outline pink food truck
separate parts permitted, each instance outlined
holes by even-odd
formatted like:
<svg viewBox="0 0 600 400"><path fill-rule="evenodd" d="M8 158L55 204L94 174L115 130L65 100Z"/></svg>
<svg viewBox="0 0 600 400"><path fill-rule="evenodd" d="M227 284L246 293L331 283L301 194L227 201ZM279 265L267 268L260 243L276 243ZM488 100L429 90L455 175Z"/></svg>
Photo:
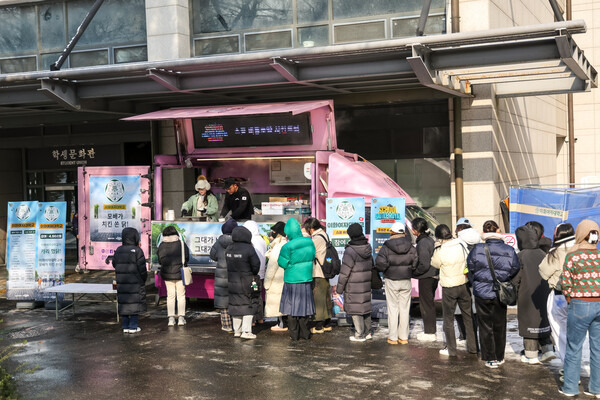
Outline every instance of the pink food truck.
<svg viewBox="0 0 600 400"><path fill-rule="evenodd" d="M156 252L162 229L168 225L174 225L182 233L191 251L190 262L194 275L193 283L186 288L186 296L194 298L214 298L214 263L208 256L213 243L221 233L219 222L208 222L202 217L180 217L181 204L170 204L164 196L165 188L169 183L164 180L167 169L195 168L197 173L207 177L214 193L223 198L222 180L232 177L249 191L257 211L253 217L266 234L274 222L295 218L302 222L308 215L326 221L326 198L349 197L364 197L367 210L373 197L401 197L405 199L407 221L423 216L433 228L438 222L425 211L397 184L379 169L356 154L347 153L337 147L333 102L329 100L201 107L174 108L126 118L130 121L174 121L177 154L156 156L153 170L152 199L148 198L148 170L142 170L132 173L142 181L141 198L127 200L134 206L139 202L141 209L138 214L143 221L139 223L144 241L149 246L143 250L151 257L150 267L158 271ZM101 249L86 238L80 254L80 266L87 268L106 268L101 255L111 255L111 249ZM86 210L87 215L79 214L81 227L99 218L94 208L99 204L81 195L80 210ZM155 283L159 290L159 296L166 296L164 284L157 274ZM94 255L102 254L91 259L88 245L96 248ZM152 204L155 218L149 222L149 208ZM89 171L86 176L91 176L99 171ZM108 173L113 167L108 167L103 170ZM86 171L81 167L80 178ZM137 179L130 180L137 185Z"/></svg>

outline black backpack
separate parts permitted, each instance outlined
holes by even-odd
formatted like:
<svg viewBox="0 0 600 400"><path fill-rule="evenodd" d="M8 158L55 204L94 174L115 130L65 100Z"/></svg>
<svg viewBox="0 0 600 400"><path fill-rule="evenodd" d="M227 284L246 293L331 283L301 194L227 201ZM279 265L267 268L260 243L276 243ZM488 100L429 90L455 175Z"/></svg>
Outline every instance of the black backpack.
<svg viewBox="0 0 600 400"><path fill-rule="evenodd" d="M317 257L315 257L316 262L320 265L325 278L330 280L340 273L341 265L338 253L336 249L332 244L330 240L329 241L325 235L319 234L318 236L322 237L326 243L326 250L324 259L323 264L320 263Z"/></svg>

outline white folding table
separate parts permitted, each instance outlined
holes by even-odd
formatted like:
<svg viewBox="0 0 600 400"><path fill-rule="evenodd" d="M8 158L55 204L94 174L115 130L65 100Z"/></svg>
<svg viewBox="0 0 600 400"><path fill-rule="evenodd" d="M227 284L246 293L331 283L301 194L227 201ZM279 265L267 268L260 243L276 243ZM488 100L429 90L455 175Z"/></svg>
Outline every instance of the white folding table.
<svg viewBox="0 0 600 400"><path fill-rule="evenodd" d="M70 283L68 284L55 286L44 289L44 292L51 293L57 293L72 294L72 303L60 309L59 308L57 299L55 302L56 312L56 318L58 321L59 312L63 311L70 307L73 309L73 314L75 314L75 303L87 295L94 294L100 294L112 302L114 301L107 295L116 294L118 292L113 288L112 284L82 283ZM118 302L115 296L117 316L117 321L119 321L118 306ZM95 301L93 300L86 299L86 301L93 302ZM77 298L76 295L80 295Z"/></svg>

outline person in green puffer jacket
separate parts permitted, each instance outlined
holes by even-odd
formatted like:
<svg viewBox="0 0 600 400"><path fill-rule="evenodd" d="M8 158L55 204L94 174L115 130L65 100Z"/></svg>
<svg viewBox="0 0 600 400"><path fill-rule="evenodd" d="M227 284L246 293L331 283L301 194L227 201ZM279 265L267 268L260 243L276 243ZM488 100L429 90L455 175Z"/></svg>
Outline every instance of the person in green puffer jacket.
<svg viewBox="0 0 600 400"><path fill-rule="evenodd" d="M311 238L303 236L299 223L294 219L289 219L285 226L284 231L289 240L281 249L278 260L279 266L284 269L284 284L279 311L283 314L288 316L289 333L292 340L297 340L301 337L305 339L310 339L310 332L308 328L308 320L315 312L313 294L311 285L313 277L313 261L315 257L315 247Z"/></svg>

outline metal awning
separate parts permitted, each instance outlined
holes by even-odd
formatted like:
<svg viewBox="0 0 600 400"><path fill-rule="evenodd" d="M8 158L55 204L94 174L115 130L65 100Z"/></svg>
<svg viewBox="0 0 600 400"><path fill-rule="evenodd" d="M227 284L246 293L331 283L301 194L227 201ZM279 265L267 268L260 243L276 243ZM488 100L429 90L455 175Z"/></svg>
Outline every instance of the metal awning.
<svg viewBox="0 0 600 400"><path fill-rule="evenodd" d="M352 98L369 93L393 93L398 101L420 92L423 99L457 96L472 97L474 85L494 84L496 96L504 97L554 94L587 91L597 86L597 74L570 35L585 32L585 22L578 20L531 26L310 48L271 51L246 54L124 64L0 75L0 128L4 128L100 120L113 120L172 107L201 106L303 100Z"/></svg>

